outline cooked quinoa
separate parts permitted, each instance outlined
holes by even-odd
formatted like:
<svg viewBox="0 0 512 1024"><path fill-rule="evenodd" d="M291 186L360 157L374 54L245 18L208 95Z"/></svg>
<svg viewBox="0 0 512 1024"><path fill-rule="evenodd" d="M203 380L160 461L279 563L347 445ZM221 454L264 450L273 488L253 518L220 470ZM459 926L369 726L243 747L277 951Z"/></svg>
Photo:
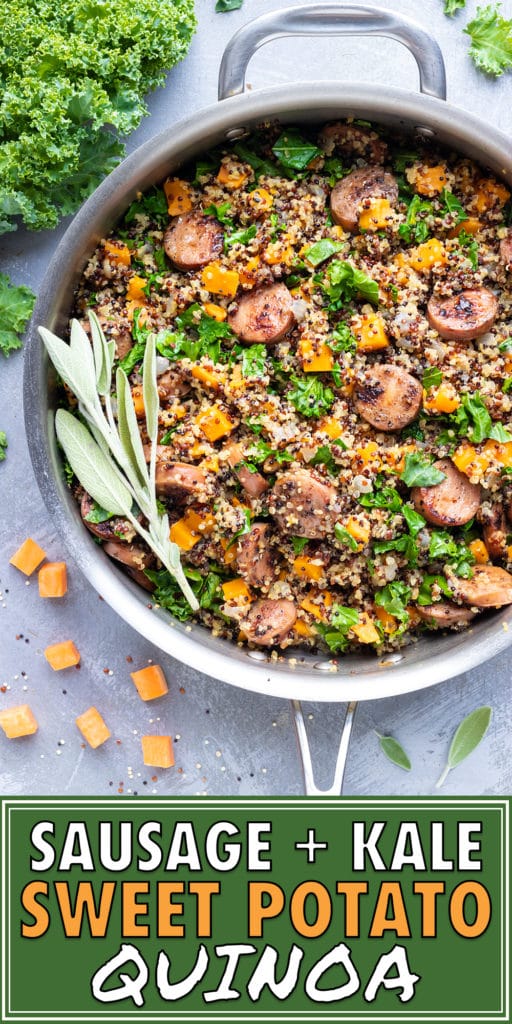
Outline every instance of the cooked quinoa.
<svg viewBox="0 0 512 1024"><path fill-rule="evenodd" d="M88 330L87 311L93 309L128 375L143 441L145 430L140 368L148 333L157 334L160 426L156 482L200 608L194 616L176 584L127 524L111 516L76 485L85 523L104 543L106 551L182 621L194 617L214 632L242 644L329 650L335 654L373 646L379 653L406 644L432 628L463 629L480 611L512 602L512 453L511 412L512 378L512 236L508 187L470 160L420 141L389 134L365 122L349 121L326 125L318 132L270 124L232 148L213 151L137 200L89 261L76 294L74 314Z"/></svg>

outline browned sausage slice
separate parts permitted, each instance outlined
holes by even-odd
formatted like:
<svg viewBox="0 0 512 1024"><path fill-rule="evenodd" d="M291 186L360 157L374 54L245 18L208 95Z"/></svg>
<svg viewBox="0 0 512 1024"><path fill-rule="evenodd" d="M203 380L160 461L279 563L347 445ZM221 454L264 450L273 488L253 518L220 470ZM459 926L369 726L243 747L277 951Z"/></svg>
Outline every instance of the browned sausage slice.
<svg viewBox="0 0 512 1024"><path fill-rule="evenodd" d="M269 537L270 529L269 524L255 523L247 534L240 537L237 547L237 565L241 575L248 583L257 587L269 586L277 577L279 570L273 561L269 546Z"/></svg>
<svg viewBox="0 0 512 1024"><path fill-rule="evenodd" d="M411 491L411 498L417 511L430 523L437 525L452 526L461 526L468 522L477 512L480 504L481 496L481 489L480 485L471 484L466 475L457 469L449 458L435 461L434 467L445 474L445 479L436 485L425 487L414 487Z"/></svg>
<svg viewBox="0 0 512 1024"><path fill-rule="evenodd" d="M456 596L467 604L478 608L499 607L512 603L512 575L502 568L492 565L473 566L473 576L469 579L463 579L450 574L449 583Z"/></svg>
<svg viewBox="0 0 512 1024"><path fill-rule="evenodd" d="M272 491L269 509L279 528L291 534L312 539L321 539L332 531L340 513L337 491L334 487L320 481L304 468L286 472L277 480Z"/></svg>
<svg viewBox="0 0 512 1024"><path fill-rule="evenodd" d="M107 540L118 541L122 538L126 538L127 542L131 541L135 535L135 531L129 520L115 516L102 522L90 522L87 518L93 511L96 507L96 504L88 493L84 492L81 502L80 511L85 525L92 534L105 541Z"/></svg>
<svg viewBox="0 0 512 1024"><path fill-rule="evenodd" d="M153 592L155 589L155 585L146 575L144 571L127 566L125 567L127 575L131 577L138 585L149 592Z"/></svg>
<svg viewBox="0 0 512 1024"><path fill-rule="evenodd" d="M233 470L242 487L250 497L259 497L268 489L269 485L264 476L257 471L253 471L246 466L240 465L244 457L242 444L234 444L229 446L227 462Z"/></svg>
<svg viewBox="0 0 512 1024"><path fill-rule="evenodd" d="M151 566L155 559L153 553L142 547L135 544L129 544L118 541L108 541L103 546L104 551L112 558L131 569L141 571Z"/></svg>
<svg viewBox="0 0 512 1024"><path fill-rule="evenodd" d="M177 367L172 367L164 373L159 376L157 381L159 398L164 402L170 398L183 396L191 390L191 386L189 382L183 379L183 372Z"/></svg>
<svg viewBox="0 0 512 1024"><path fill-rule="evenodd" d="M494 322L498 311L498 300L491 290L484 287L463 290L455 296L444 299L432 296L427 305L427 312L429 323L444 339L451 340L467 341L479 337L487 332Z"/></svg>
<svg viewBox="0 0 512 1024"><path fill-rule="evenodd" d="M221 225L215 218L206 216L198 212L191 212L179 217L172 222L164 234L164 248L168 257L180 270L189 271L200 269L213 260L222 252L224 237Z"/></svg>
<svg viewBox="0 0 512 1024"><path fill-rule="evenodd" d="M282 339L295 324L295 319L292 308L293 304L293 298L284 283L275 283L244 294L239 301L236 310L228 314L228 323L240 340L252 343L273 344Z"/></svg>
<svg viewBox="0 0 512 1024"><path fill-rule="evenodd" d="M284 640L296 621L297 611L294 603L285 599L272 600L264 599L254 602L247 616L240 624L249 641L255 644L263 646L271 646Z"/></svg>
<svg viewBox="0 0 512 1024"><path fill-rule="evenodd" d="M157 457L155 482L157 494L167 497L178 503L192 497L199 500L206 484L206 475L198 468L190 464L164 461Z"/></svg>
<svg viewBox="0 0 512 1024"><path fill-rule="evenodd" d="M490 511L482 510L479 517L483 527L483 538L487 549L492 559L503 559L507 557L507 528L504 510L500 504L496 504L491 507Z"/></svg>
<svg viewBox="0 0 512 1024"><path fill-rule="evenodd" d="M398 186L393 176L378 166L367 165L353 171L336 184L331 193L330 202L331 213L334 221L348 231L357 231L363 200L374 198L387 198L393 206L398 200Z"/></svg>
<svg viewBox="0 0 512 1024"><path fill-rule="evenodd" d="M336 122L323 128L319 137L319 144L328 157L337 149L345 153L368 158L378 165L384 163L387 157L388 148L386 143L373 129L351 123Z"/></svg>
<svg viewBox="0 0 512 1024"><path fill-rule="evenodd" d="M356 410L364 419L380 431L397 431L402 429L414 420L418 414L422 403L422 386L418 380L399 366L384 363L375 365L366 371L363 381L356 385L354 403Z"/></svg>
<svg viewBox="0 0 512 1024"><path fill-rule="evenodd" d="M474 618L476 613L468 608L464 608L449 602L440 602L426 606L416 606L415 611L419 617L432 625L439 626L440 628L467 624Z"/></svg>
<svg viewBox="0 0 512 1024"><path fill-rule="evenodd" d="M501 261L505 266L507 270L512 271L512 230L510 227L507 234L500 242L500 257Z"/></svg>

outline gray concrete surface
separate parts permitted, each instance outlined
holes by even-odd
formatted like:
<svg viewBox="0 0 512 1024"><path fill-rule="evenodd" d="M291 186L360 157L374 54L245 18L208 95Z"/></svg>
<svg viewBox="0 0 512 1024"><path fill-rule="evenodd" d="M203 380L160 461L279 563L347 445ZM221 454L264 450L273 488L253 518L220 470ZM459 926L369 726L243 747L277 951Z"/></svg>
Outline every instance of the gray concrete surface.
<svg viewBox="0 0 512 1024"><path fill-rule="evenodd" d="M72 555L64 549L40 498L29 461L21 405L23 353L2 362L0 373L0 426L9 436L8 458L0 467L0 707L28 702L41 725L36 736L10 743L0 734L0 792L7 794L301 794L302 775L287 702L241 691L194 672L155 650L103 603L73 565ZM343 790L348 794L430 794L443 765L452 733L465 714L480 704L490 704L494 711L491 729L481 747L448 778L444 791L448 794L498 794L511 792L512 711L509 698L512 655L505 655L449 682L418 693L359 705ZM252 89L286 80L311 80L335 77L417 89L417 73L411 56L396 43L384 40L302 40L278 41L260 51L250 66L249 81ZM228 14L214 14L214 0L197 0L199 29L186 62L170 75L166 87L150 98L151 114L127 143L129 151L184 116L215 100L218 65L226 42L239 26L258 13L285 5L274 0L246 0L241 10ZM510 74L495 82L477 73L467 55L466 13L447 20L441 0L373 2L415 18L439 40L447 62L449 100L507 131L511 131ZM7 564L11 553L28 534L37 539L51 558L69 561L70 592L63 602L41 603L35 578L28 581ZM49 259L66 225L54 232L4 235L0 243L0 270L37 291ZM329 784L344 709L336 705L309 705L305 710L319 783ZM138 698L127 673L151 660L162 663L171 686L168 698L145 706ZM176 767L165 772L142 767L140 734L169 731L175 737ZM114 737L99 750L84 749L73 719L92 704L100 708ZM83 655L81 668L53 674L41 652L49 643L72 637ZM409 774L387 762L379 750L374 730L395 735L408 751L414 767ZM477 0L468 0L468 15L474 13Z"/></svg>

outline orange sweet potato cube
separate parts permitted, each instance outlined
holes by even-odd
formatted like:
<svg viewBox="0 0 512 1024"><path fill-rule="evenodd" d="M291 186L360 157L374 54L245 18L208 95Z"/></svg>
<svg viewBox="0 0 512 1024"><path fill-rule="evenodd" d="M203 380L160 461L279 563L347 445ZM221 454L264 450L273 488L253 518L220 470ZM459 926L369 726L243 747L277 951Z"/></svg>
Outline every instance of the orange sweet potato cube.
<svg viewBox="0 0 512 1024"><path fill-rule="evenodd" d="M60 562L49 562L42 566L38 573L39 596L43 598L62 598L67 592L67 570L66 563L62 561Z"/></svg>
<svg viewBox="0 0 512 1024"><path fill-rule="evenodd" d="M0 726L8 739L12 739L34 734L38 728L38 724L29 706L25 704L5 709L0 712Z"/></svg>
<svg viewBox="0 0 512 1024"><path fill-rule="evenodd" d="M46 554L42 548L31 538L27 538L10 559L10 563L17 568L27 576L31 575L40 563L46 558Z"/></svg>
<svg viewBox="0 0 512 1024"><path fill-rule="evenodd" d="M168 692L168 686L162 668L157 665L151 665L130 674L142 700L152 700L164 695Z"/></svg>
<svg viewBox="0 0 512 1024"><path fill-rule="evenodd" d="M148 766L162 768L168 768L174 766L175 762L172 740L169 735L162 736L148 735L141 738L144 765Z"/></svg>
<svg viewBox="0 0 512 1024"><path fill-rule="evenodd" d="M80 662L80 654L73 641L69 640L48 646L44 652L46 658L50 665L56 672L70 667L76 665Z"/></svg>
<svg viewBox="0 0 512 1024"><path fill-rule="evenodd" d="M106 741L111 735L110 731L98 710L93 706L76 718L76 724L80 731L91 747L95 749Z"/></svg>

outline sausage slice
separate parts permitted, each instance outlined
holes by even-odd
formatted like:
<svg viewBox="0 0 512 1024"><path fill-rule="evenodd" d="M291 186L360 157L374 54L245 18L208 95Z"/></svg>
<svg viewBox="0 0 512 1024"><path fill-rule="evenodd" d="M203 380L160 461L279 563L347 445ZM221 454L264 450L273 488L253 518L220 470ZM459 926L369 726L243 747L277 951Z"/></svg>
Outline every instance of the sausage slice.
<svg viewBox="0 0 512 1024"><path fill-rule="evenodd" d="M501 241L499 250L501 262L504 264L507 270L512 271L512 230L510 227L507 234Z"/></svg>
<svg viewBox="0 0 512 1024"><path fill-rule="evenodd" d="M490 289L483 287L464 290L454 296L444 299L432 296L427 305L427 312L429 323L444 339L451 340L467 341L479 337L487 332L494 322L498 311L498 300Z"/></svg>
<svg viewBox="0 0 512 1024"><path fill-rule="evenodd" d="M167 229L164 235L164 251L177 268L184 271L190 271L200 269L216 258L222 252L224 237L223 231L220 224L215 218L206 216L199 212L191 212L176 218Z"/></svg>
<svg viewBox="0 0 512 1024"><path fill-rule="evenodd" d="M188 381L183 379L183 372L177 367L173 367L168 370L159 376L157 382L159 398L164 402L172 398L184 396L191 390L191 386Z"/></svg>
<svg viewBox="0 0 512 1024"><path fill-rule="evenodd" d="M276 578L279 571L273 560L269 547L269 538L270 528L268 524L260 523L255 523L247 534L240 537L237 547L237 566L241 575L248 583L257 587L269 586Z"/></svg>
<svg viewBox="0 0 512 1024"><path fill-rule="evenodd" d="M416 509L428 522L436 525L453 526L461 526L468 522L477 512L480 504L481 496L481 488L479 484L471 484L466 475L457 469L449 458L439 460L434 463L434 467L445 474L445 479L435 485L427 487L414 487L411 491L411 498Z"/></svg>
<svg viewBox="0 0 512 1024"><path fill-rule="evenodd" d="M251 497L259 497L268 489L269 485L264 476L260 473L240 464L244 457L242 444L234 444L229 446L227 460L229 465L234 471L235 475L245 492Z"/></svg>
<svg viewBox="0 0 512 1024"><path fill-rule="evenodd" d="M363 418L377 429L383 431L397 431L402 429L415 419L419 412L422 402L422 386L418 380L399 366L384 363L377 364L366 371L363 381L356 385L354 403L356 410Z"/></svg>
<svg viewBox="0 0 512 1024"><path fill-rule="evenodd" d="M492 565L473 566L473 575L471 579L462 579L450 574L449 583L456 596L467 604L478 608L499 607L512 603L512 575L502 568Z"/></svg>
<svg viewBox="0 0 512 1024"><path fill-rule="evenodd" d="M292 310L293 298L284 283L275 283L244 294L238 303L236 310L228 314L228 323L240 340L252 343L261 343L271 345L282 339L295 324L295 317Z"/></svg>
<svg viewBox="0 0 512 1024"><path fill-rule="evenodd" d="M434 604L426 606L416 605L415 610L419 617L430 624L440 627L449 627L468 624L477 614L468 608L461 607L450 602L439 602Z"/></svg>
<svg viewBox="0 0 512 1024"><path fill-rule="evenodd" d="M385 171L379 166L368 165L357 169L353 171L336 184L331 193L330 202L331 213L334 221L348 231L357 231L362 204L365 199L378 198L387 198L393 206L398 200L398 186L393 175Z"/></svg>
<svg viewBox="0 0 512 1024"><path fill-rule="evenodd" d="M185 463L176 462L170 458L171 450L170 446L157 444L155 481L157 494L169 498L178 503L192 497L200 500L206 481L206 476L204 472L195 466ZM149 461L150 445L145 445L144 450L146 461Z"/></svg>
<svg viewBox="0 0 512 1024"><path fill-rule="evenodd" d="M328 157L337 149L345 153L368 158L376 164L383 164L387 158L388 148L386 142L372 129L352 123L335 122L322 128L319 138L320 145Z"/></svg>
<svg viewBox="0 0 512 1024"><path fill-rule="evenodd" d="M88 521L86 517L92 512L95 507L95 503L88 493L84 492L81 502L80 510L83 521L88 530L94 535L104 541L111 540L116 542L123 538L128 542L132 540L135 534L134 528L128 520L121 517L115 516L103 522L95 523Z"/></svg>
<svg viewBox="0 0 512 1024"><path fill-rule="evenodd" d="M241 623L241 627L250 642L262 646L271 646L284 640L297 619L297 611L294 603L285 599L272 600L264 599L253 603L247 616Z"/></svg>
<svg viewBox="0 0 512 1024"><path fill-rule="evenodd" d="M505 559L507 555L507 535L508 531L506 522L504 509L499 503L491 507L490 511L482 511L479 517L482 525L483 538L487 549L492 559Z"/></svg>
<svg viewBox="0 0 512 1024"><path fill-rule="evenodd" d="M118 540L116 541L108 541L103 546L104 551L113 559L120 562L128 568L142 572L145 568L149 568L155 561L155 557L152 552L141 546L132 543L128 544Z"/></svg>
<svg viewBox="0 0 512 1024"><path fill-rule="evenodd" d="M269 505L269 510L274 517L279 528L288 533L311 539L321 539L332 531L340 513L337 491L334 487L320 481L304 468L286 472L277 480L273 488Z"/></svg>

